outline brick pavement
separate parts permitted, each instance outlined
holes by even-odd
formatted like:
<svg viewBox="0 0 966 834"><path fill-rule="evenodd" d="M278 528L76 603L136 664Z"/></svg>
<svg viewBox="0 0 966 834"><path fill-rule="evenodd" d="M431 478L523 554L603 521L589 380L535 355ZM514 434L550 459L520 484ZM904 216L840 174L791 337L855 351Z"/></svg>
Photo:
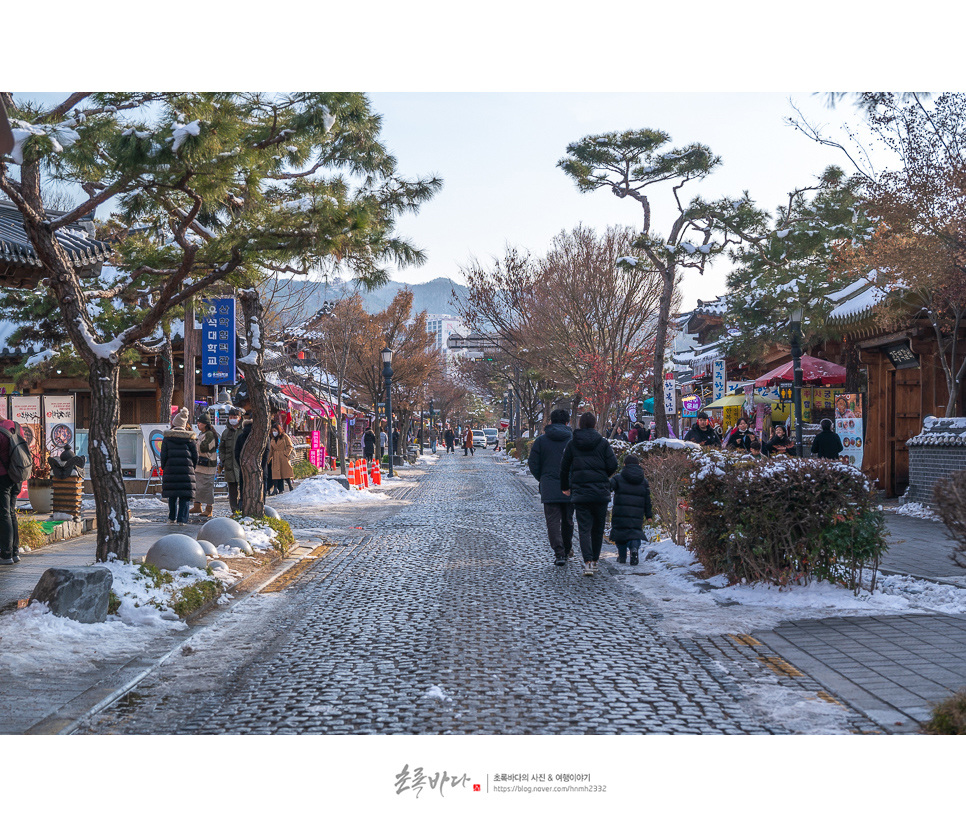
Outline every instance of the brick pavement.
<svg viewBox="0 0 966 834"><path fill-rule="evenodd" d="M713 645L694 647L665 636L653 611L605 575L584 579L575 561L563 569L554 567L532 485L486 451L473 458L449 457L418 474L419 490L396 514L360 511L361 525L344 525L342 545L322 557L277 596L284 599L261 625L267 638L256 646L242 617L193 642L190 655L174 658L138 688L140 702L103 711L85 730L97 733L572 734L663 733L790 733L755 705L754 688L777 687L795 704L809 703L835 716L836 731L872 732L876 726L858 713L819 695L821 687L805 676L784 677L740 654L740 645L729 654ZM319 529L324 519L288 514L297 528Z"/></svg>

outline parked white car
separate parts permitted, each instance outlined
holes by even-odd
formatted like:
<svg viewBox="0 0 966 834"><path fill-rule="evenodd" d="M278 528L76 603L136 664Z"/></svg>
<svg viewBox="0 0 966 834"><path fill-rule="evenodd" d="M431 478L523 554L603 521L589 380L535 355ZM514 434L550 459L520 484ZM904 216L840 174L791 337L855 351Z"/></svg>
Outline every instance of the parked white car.
<svg viewBox="0 0 966 834"><path fill-rule="evenodd" d="M483 430L479 429L474 429L473 432L474 448L486 448L487 444L487 437Z"/></svg>

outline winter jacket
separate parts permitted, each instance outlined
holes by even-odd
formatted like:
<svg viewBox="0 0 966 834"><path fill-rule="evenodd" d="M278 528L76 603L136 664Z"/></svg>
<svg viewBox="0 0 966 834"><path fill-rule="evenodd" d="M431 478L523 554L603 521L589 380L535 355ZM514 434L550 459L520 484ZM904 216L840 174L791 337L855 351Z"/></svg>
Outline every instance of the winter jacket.
<svg viewBox="0 0 966 834"><path fill-rule="evenodd" d="M595 429L577 429L573 434L572 440L566 447L563 454L560 473L561 489L571 491L571 502L576 503L608 503L610 498L610 486L609 479L618 469L619 464L611 446Z"/></svg>
<svg viewBox="0 0 966 834"><path fill-rule="evenodd" d="M162 469L162 497L167 498L175 497L192 499L195 495L196 485L195 467L198 459L198 452L195 440L195 434L192 430L171 428L163 433L159 459Z"/></svg>
<svg viewBox="0 0 966 834"><path fill-rule="evenodd" d="M462 440L465 448L468 448L474 445L474 439L472 429L468 428L463 434Z"/></svg>
<svg viewBox="0 0 966 834"><path fill-rule="evenodd" d="M779 439L776 433L768 442L762 444L762 453L766 456L778 455L784 453L791 455L796 455L794 440L786 436Z"/></svg>
<svg viewBox="0 0 966 834"><path fill-rule="evenodd" d="M830 430L822 430L814 437L811 447L812 454L818 457L826 459L835 460L839 457L843 450L843 445L841 440L835 432Z"/></svg>
<svg viewBox="0 0 966 834"><path fill-rule="evenodd" d="M369 458L373 457L375 452L376 438L375 434L371 428L368 428L363 435L363 451L364 457Z"/></svg>
<svg viewBox="0 0 966 834"><path fill-rule="evenodd" d="M0 434L0 475L7 475L9 462L10 462L11 442L6 435ZM0 425L7 429L11 434L15 434L26 441L21 427L14 421L7 419L0 419Z"/></svg>
<svg viewBox="0 0 966 834"><path fill-rule="evenodd" d="M270 479L275 480L290 479L294 477L294 471L289 458L294 450L294 444L290 436L281 431L278 436L270 438L268 450L269 454L268 462Z"/></svg>
<svg viewBox="0 0 966 834"><path fill-rule="evenodd" d="M568 425L561 423L551 423L545 430L543 434L534 441L529 454L528 465L533 476L539 483L540 495L542 503L569 503L571 499L561 493L560 470L564 451L574 434Z"/></svg>
<svg viewBox="0 0 966 834"><path fill-rule="evenodd" d="M453 446L455 441L455 434L452 429L448 429L445 431L444 438L447 446Z"/></svg>
<svg viewBox="0 0 966 834"><path fill-rule="evenodd" d="M219 457L226 483L237 483L239 468L234 453L235 443L242 431L240 427L228 425L224 430L221 436L219 448Z"/></svg>
<svg viewBox="0 0 966 834"><path fill-rule="evenodd" d="M638 540L644 540L643 522L644 518L651 519L653 515L649 485L640 465L626 465L623 470L610 480L610 485L614 493L614 501L612 513L612 528L610 534L611 541L619 542Z"/></svg>
<svg viewBox="0 0 966 834"><path fill-rule="evenodd" d="M217 469L217 451L219 443L219 439L217 434L213 429L209 428L204 433L197 436L196 441L198 449L198 460L196 466L197 474L215 474ZM203 463L203 461L210 461L210 463Z"/></svg>
<svg viewBox="0 0 966 834"><path fill-rule="evenodd" d="M684 441L697 443L702 446L711 446L718 447L720 443L719 437L709 423L707 429L703 430L696 424L692 426L685 436Z"/></svg>
<svg viewBox="0 0 966 834"><path fill-rule="evenodd" d="M750 444L755 438L754 433L749 430L740 432L736 426L729 435L726 444L726 448L731 450L750 451Z"/></svg>

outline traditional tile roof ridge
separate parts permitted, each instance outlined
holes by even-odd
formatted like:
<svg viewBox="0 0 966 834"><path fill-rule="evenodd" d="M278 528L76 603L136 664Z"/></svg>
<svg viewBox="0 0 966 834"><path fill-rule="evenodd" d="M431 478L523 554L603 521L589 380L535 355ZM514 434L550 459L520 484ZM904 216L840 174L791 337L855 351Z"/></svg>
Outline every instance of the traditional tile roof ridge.
<svg viewBox="0 0 966 834"><path fill-rule="evenodd" d="M0 200L0 261L39 269L43 268L39 258L23 227L23 218L20 211L14 204ZM112 252L108 243L93 238L93 224L90 219L81 219L55 232L55 236L67 254L74 266L80 267L103 263ZM47 211L48 216L52 218L63 216L63 212Z"/></svg>
<svg viewBox="0 0 966 834"><path fill-rule="evenodd" d="M874 311L888 296L888 292L877 285L873 282L876 274L874 269L868 276L860 278L841 290L828 294L827 299L837 305L829 313L826 320L830 323L841 324L857 323L870 317Z"/></svg>

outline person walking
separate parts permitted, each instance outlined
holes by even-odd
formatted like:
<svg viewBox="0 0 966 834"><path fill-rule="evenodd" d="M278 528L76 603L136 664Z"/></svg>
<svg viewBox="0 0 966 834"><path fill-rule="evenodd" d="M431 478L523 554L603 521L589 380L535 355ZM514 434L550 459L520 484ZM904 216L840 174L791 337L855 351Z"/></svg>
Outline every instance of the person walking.
<svg viewBox="0 0 966 834"><path fill-rule="evenodd" d="M644 518L651 522L653 515L649 485L636 455L626 454L623 469L617 475L610 479L610 485L614 495L612 514L612 528L609 537L616 543L618 550L618 563L625 564L629 553L631 566L639 565L639 551L641 543L647 539L643 526Z"/></svg>
<svg viewBox="0 0 966 834"><path fill-rule="evenodd" d="M455 434L449 423L447 422L444 436L447 452L449 454L454 453L455 447Z"/></svg>
<svg viewBox="0 0 966 834"><path fill-rule="evenodd" d="M242 413L240 409L232 408L228 414L228 424L222 432L218 449L218 454L222 474L225 479L228 490L229 504L232 513L238 512L240 507L239 502L239 467L234 452L235 444L242 431L241 424Z"/></svg>
<svg viewBox="0 0 966 834"><path fill-rule="evenodd" d="M551 423L546 427L543 434L535 440L529 454L528 466L532 475L539 482L540 496L544 511L549 541L555 555L555 565L564 566L573 554L572 547L574 528L574 507L569 497L561 492L560 471L564 450L574 435L569 426L570 414L566 409L557 409L550 414Z"/></svg>
<svg viewBox="0 0 966 834"><path fill-rule="evenodd" d="M183 526L188 522L189 502L195 497L196 487L195 468L198 462L198 447L195 441L196 435L189 427L189 411L183 407L172 419L172 428L164 432L161 445L159 459L162 469L162 497L168 499L169 505L168 521Z"/></svg>
<svg viewBox="0 0 966 834"><path fill-rule="evenodd" d="M832 421L826 418L821 421L821 430L814 438L811 445L811 450L812 454L820 458L831 460L837 460L841 454L844 448L841 440L837 434L832 430Z"/></svg>
<svg viewBox="0 0 966 834"><path fill-rule="evenodd" d="M381 455L389 455L389 438L384 426L381 426L379 435Z"/></svg>
<svg viewBox="0 0 966 834"><path fill-rule="evenodd" d="M0 433L0 565L12 565L21 561L19 554L19 527L16 514L16 500L22 488L22 481L11 475L11 453L13 446L18 441L27 442L19 425L10 419L2 418L0 424L5 431Z"/></svg>
<svg viewBox="0 0 966 834"><path fill-rule="evenodd" d="M194 507L188 512L198 514L203 518L211 518L213 513L214 495L214 481L217 470L217 451L219 443L219 438L212 426L211 421L206 413L198 417L197 426L198 434L196 440L198 448L198 457L195 469L196 483L195 501ZM201 504L205 505L204 511Z"/></svg>
<svg viewBox="0 0 966 834"><path fill-rule="evenodd" d="M272 487L268 495L281 495L284 491L284 482L288 481L291 492L291 479L294 475L294 471L289 459L294 449L293 442L280 423L272 423L268 451L268 463L269 479Z"/></svg>
<svg viewBox="0 0 966 834"><path fill-rule="evenodd" d="M438 445L439 437L439 430L438 426L434 424L430 431L430 435L431 453L436 454Z"/></svg>
<svg viewBox="0 0 966 834"><path fill-rule="evenodd" d="M696 420L696 424L690 428L684 438L684 442L693 442L705 447L719 447L720 441L717 434L710 425L708 414L702 411L697 414Z"/></svg>
<svg viewBox="0 0 966 834"><path fill-rule="evenodd" d="M462 437L465 457L468 453L473 457L475 454L473 433L472 430L471 425L468 425Z"/></svg>
<svg viewBox="0 0 966 834"><path fill-rule="evenodd" d="M376 437L371 425L364 431L363 440L363 454L366 461L370 464L372 463L375 455Z"/></svg>
<svg viewBox="0 0 966 834"><path fill-rule="evenodd" d="M607 508L610 498L610 477L617 472L619 464L611 446L596 430L596 416L590 412L584 412L579 419L578 428L573 434L573 439L565 448L561 463L560 479L562 493L570 498L574 506L585 576L594 576L602 547Z"/></svg>

